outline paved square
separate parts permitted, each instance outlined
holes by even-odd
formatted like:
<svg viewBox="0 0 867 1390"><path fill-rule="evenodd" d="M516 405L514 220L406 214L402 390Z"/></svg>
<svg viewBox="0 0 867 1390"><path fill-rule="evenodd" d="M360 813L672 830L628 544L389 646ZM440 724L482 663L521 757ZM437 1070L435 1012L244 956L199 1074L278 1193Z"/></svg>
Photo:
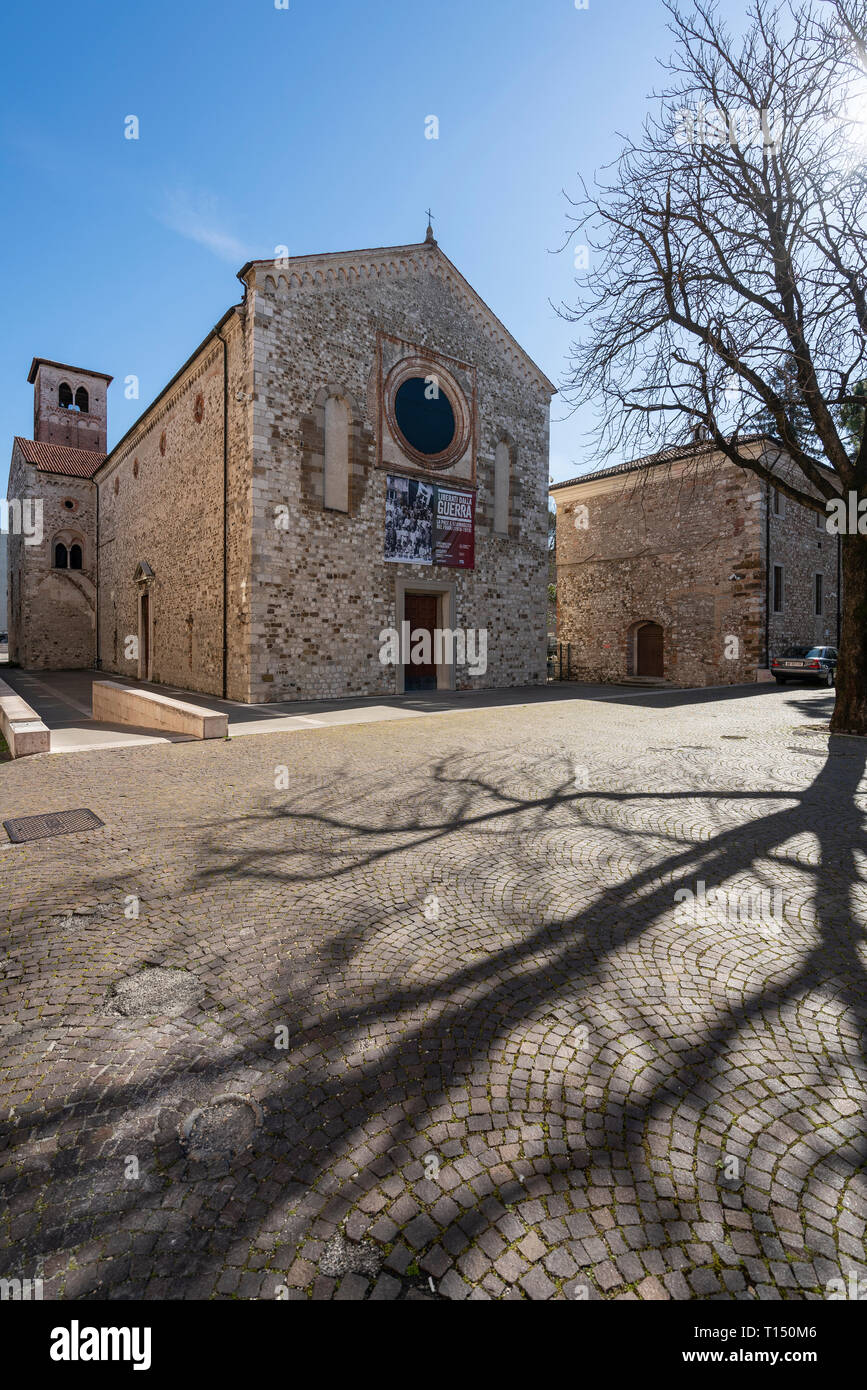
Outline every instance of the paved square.
<svg viewBox="0 0 867 1390"><path fill-rule="evenodd" d="M86 834L0 847L3 1153L0 1276L44 1279L45 1298L577 1299L821 1298L834 1278L867 1277L864 1084L867 1010L866 748L821 731L831 709L826 692L764 688L646 695L604 703L574 699L230 740L96 751L0 766L2 818L89 805L106 824Z"/></svg>

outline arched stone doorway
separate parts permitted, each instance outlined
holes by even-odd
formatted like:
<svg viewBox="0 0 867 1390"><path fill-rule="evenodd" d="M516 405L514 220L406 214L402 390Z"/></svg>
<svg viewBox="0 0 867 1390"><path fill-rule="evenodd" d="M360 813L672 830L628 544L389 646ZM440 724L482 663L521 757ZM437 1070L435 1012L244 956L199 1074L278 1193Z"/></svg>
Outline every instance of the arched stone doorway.
<svg viewBox="0 0 867 1390"><path fill-rule="evenodd" d="M662 626L654 622L650 621L639 624L635 632L635 674L639 676L663 678L664 674L664 634Z"/></svg>
<svg viewBox="0 0 867 1390"><path fill-rule="evenodd" d="M136 568L135 579L138 589L138 679L148 682L153 681L153 588L154 572L147 562L142 561Z"/></svg>

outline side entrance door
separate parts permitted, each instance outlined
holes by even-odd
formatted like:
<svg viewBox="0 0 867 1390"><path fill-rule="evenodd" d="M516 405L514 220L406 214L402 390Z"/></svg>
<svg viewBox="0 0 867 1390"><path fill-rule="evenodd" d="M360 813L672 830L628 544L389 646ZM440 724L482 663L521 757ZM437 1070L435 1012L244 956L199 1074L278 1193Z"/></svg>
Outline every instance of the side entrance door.
<svg viewBox="0 0 867 1390"><path fill-rule="evenodd" d="M437 626L438 610L438 598L436 594L422 594L406 593L404 600L404 620L410 624L411 642L416 633L423 630L429 632L431 662L423 664L419 664L407 661L404 668L404 691L436 690L437 686L437 670L433 660L434 653L434 633Z"/></svg>
<svg viewBox="0 0 867 1390"><path fill-rule="evenodd" d="M639 628L637 636L637 667L636 674L640 676L664 677L663 628L658 624L650 622Z"/></svg>

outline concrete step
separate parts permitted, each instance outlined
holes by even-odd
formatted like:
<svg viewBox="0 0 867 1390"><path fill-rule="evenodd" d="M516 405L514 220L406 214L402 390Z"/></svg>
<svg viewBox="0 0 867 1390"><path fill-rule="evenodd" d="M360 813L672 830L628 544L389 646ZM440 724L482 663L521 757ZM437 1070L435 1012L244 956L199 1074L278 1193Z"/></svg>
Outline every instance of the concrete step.
<svg viewBox="0 0 867 1390"><path fill-rule="evenodd" d="M642 687L665 688L674 688L674 682L662 678L633 676L620 679L616 683L620 685Z"/></svg>

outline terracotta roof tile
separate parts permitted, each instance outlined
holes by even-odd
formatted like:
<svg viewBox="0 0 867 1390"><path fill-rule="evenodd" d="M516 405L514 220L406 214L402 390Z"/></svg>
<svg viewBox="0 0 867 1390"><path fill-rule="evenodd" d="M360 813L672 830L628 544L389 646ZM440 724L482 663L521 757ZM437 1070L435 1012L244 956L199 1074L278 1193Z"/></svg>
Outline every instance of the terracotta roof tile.
<svg viewBox="0 0 867 1390"><path fill-rule="evenodd" d="M16 437L15 442L19 447L26 462L33 464L41 471L90 479L106 458L105 453Z"/></svg>
<svg viewBox="0 0 867 1390"><path fill-rule="evenodd" d="M568 480L551 485L550 491L575 485L588 481L640 470L662 464L699 456L713 454L716 450L716 446L713 442L701 441L691 444L669 447L657 452L623 463L591 471ZM770 438L760 433L741 437L740 444L745 445L759 442Z"/></svg>

